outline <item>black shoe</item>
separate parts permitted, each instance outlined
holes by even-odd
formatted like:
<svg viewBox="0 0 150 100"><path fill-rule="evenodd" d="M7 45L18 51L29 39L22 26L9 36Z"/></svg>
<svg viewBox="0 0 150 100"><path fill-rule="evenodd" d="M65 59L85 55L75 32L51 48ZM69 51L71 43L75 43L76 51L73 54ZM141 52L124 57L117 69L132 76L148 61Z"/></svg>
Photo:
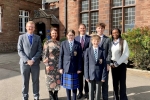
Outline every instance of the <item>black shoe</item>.
<svg viewBox="0 0 150 100"><path fill-rule="evenodd" d="M84 94L80 93L77 95L77 99L81 99L83 95Z"/></svg>
<svg viewBox="0 0 150 100"><path fill-rule="evenodd" d="M52 91L49 91L49 98L50 100L54 100L54 95Z"/></svg>
<svg viewBox="0 0 150 100"><path fill-rule="evenodd" d="M89 99L89 97L88 93L85 93L84 97L88 99Z"/></svg>
<svg viewBox="0 0 150 100"><path fill-rule="evenodd" d="M58 100L58 91L54 91L54 100Z"/></svg>

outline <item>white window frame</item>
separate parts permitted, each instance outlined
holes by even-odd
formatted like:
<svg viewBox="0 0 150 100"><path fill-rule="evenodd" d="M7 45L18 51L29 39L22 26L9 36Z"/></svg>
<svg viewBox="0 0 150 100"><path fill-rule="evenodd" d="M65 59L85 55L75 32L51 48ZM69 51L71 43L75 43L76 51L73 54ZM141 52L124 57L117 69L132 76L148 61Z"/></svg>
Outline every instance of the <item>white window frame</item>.
<svg viewBox="0 0 150 100"><path fill-rule="evenodd" d="M25 33L26 33L26 24L29 20L29 11L21 10L19 10L19 20L21 17L22 25L22 31L20 31L20 22L19 25L19 33L22 33L20 34ZM25 18L28 18L27 22L26 20L25 22ZM27 15L25 15L26 12ZM22 13L22 14L21 15L21 13Z"/></svg>
<svg viewBox="0 0 150 100"><path fill-rule="evenodd" d="M2 23L1 19L2 15L1 17L2 13L2 10L0 5L0 32L2 32Z"/></svg>

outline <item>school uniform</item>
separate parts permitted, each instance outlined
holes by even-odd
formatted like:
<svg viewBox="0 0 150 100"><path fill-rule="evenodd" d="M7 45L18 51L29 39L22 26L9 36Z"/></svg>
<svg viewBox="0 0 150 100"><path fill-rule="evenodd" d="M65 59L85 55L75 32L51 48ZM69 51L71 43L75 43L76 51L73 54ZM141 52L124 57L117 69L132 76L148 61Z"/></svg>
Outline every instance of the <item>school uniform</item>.
<svg viewBox="0 0 150 100"><path fill-rule="evenodd" d="M59 69L63 69L64 73L62 75L61 84L65 89L66 87L67 96L68 100L71 100L71 90L73 90L73 100L76 100L76 96L77 88L79 87L79 83L77 71L82 71L81 61L82 59L82 53L81 44L79 42L75 41L76 40L69 42L68 40L61 42L61 46L59 58Z"/></svg>
<svg viewBox="0 0 150 100"><path fill-rule="evenodd" d="M84 96L88 95L89 89L88 90L88 85L87 81L85 81L83 82L84 68L84 55L86 50L89 46L90 40L90 36L86 35L79 35L75 37L75 40L81 43L82 51L83 51L82 56L82 63L83 61L82 66L82 73L79 74L79 83L80 85L78 89L79 90L78 99L80 99L81 98L83 93L82 94L83 90L83 83L85 83L84 90L84 91L86 95Z"/></svg>
<svg viewBox="0 0 150 100"><path fill-rule="evenodd" d="M117 100L128 100L126 93L126 65L128 62L128 60L127 60L129 56L129 50L128 45L126 40L123 40L123 51L121 51L120 39L116 40L118 41L112 41L112 45L111 49L112 53L112 59L111 57L112 63L113 66L114 64L115 68L112 68L112 75L113 83L114 95L114 99ZM119 92L120 89L120 94L118 92ZM120 97L119 99L119 94L120 96Z"/></svg>
<svg viewBox="0 0 150 100"><path fill-rule="evenodd" d="M89 84L89 100L94 100L94 87L96 84L96 93L95 100L100 100L101 88L102 83L101 80L106 80L107 76L107 69L106 64L107 66L106 61L105 53L104 49L100 48L101 47L95 48L93 48L93 46L89 48L88 48L85 53L84 60L84 73L85 79L89 79L88 86Z"/></svg>

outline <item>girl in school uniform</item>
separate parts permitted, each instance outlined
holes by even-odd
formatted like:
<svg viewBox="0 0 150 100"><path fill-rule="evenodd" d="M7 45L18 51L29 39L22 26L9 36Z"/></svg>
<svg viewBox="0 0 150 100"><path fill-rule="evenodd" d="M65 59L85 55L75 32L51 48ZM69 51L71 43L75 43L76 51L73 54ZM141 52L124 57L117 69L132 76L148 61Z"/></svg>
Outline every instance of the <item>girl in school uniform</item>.
<svg viewBox="0 0 150 100"><path fill-rule="evenodd" d="M65 89L66 87L67 99L67 100L71 100L71 89L73 93L73 100L76 100L77 88L79 88L79 85L78 74L81 73L82 67L81 69L82 61L82 51L81 44L78 42L74 40L75 36L75 31L73 30L69 30L67 34L67 40L62 42L61 45L60 53L59 58L59 70L62 75L61 84Z"/></svg>
<svg viewBox="0 0 150 100"><path fill-rule="evenodd" d="M112 56L111 60L112 74L113 83L114 95L114 99L117 100L128 100L126 92L126 64L128 63L129 51L128 45L126 40L122 39L121 35L121 31L117 28L113 29L111 33L112 37L112 44L111 48Z"/></svg>

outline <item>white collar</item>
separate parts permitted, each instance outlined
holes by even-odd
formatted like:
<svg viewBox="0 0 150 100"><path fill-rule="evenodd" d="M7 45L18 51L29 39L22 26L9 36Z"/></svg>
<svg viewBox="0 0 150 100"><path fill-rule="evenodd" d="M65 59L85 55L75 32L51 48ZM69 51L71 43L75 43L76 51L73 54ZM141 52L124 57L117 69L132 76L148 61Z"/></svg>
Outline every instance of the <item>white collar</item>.
<svg viewBox="0 0 150 100"><path fill-rule="evenodd" d="M73 41L67 41L70 43L74 43L74 39Z"/></svg>
<svg viewBox="0 0 150 100"><path fill-rule="evenodd" d="M113 40L114 43L119 43L120 39L119 38L115 41Z"/></svg>
<svg viewBox="0 0 150 100"><path fill-rule="evenodd" d="M93 49L96 50L98 50L98 47L96 48L95 49L93 45Z"/></svg>

